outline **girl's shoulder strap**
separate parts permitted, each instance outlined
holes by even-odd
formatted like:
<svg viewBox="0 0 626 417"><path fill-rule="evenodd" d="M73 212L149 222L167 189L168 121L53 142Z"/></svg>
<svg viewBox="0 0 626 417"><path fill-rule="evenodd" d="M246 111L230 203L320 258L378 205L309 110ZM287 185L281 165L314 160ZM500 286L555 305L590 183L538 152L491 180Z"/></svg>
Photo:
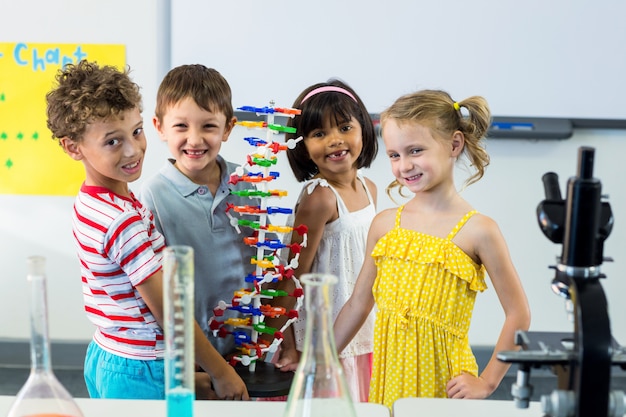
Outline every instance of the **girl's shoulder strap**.
<svg viewBox="0 0 626 417"><path fill-rule="evenodd" d="M334 193L338 201L341 201L340 197L337 192L325 179L321 178L315 178L306 181L301 191L297 200L296 205L299 204L301 199L305 192L310 195L312 194L316 187L320 186L328 188Z"/></svg>
<svg viewBox="0 0 626 417"><path fill-rule="evenodd" d="M452 240L454 237L458 232L466 223L471 217L477 213L477 210L471 210L463 216L461 220L458 222L450 233L447 238L447 240Z"/></svg>
<svg viewBox="0 0 626 417"><path fill-rule="evenodd" d="M365 178L360 171L357 171L357 180L358 178L361 182L365 190L368 197L368 201L372 204L374 203L373 198L367 185Z"/></svg>
<svg viewBox="0 0 626 417"><path fill-rule="evenodd" d="M401 213L404 207L404 205L402 205L398 207L396 214L395 222L395 226L396 228L400 227Z"/></svg>
<svg viewBox="0 0 626 417"><path fill-rule="evenodd" d="M296 204L300 203L300 201L305 192L308 194L311 194L315 188L323 182L325 183L325 180L319 179L320 178L316 178L314 179L310 179L306 181L301 189L300 193L297 199ZM327 182L325 185L328 186Z"/></svg>

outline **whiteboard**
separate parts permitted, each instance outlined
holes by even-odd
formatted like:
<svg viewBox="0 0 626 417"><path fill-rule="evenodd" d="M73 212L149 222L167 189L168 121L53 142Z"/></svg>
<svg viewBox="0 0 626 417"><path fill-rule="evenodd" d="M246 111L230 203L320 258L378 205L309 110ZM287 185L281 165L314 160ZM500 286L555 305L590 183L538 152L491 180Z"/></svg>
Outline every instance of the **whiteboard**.
<svg viewBox="0 0 626 417"><path fill-rule="evenodd" d="M58 0L54 1L36 0L0 0L0 42L76 44L124 44L126 51L126 62L131 66L131 78L140 85L144 104L144 125L148 139L148 157L144 163L144 173L151 174L161 166L167 153L159 147L157 136L150 124L158 85L169 66L169 0L109 0L101 2L78 0ZM49 324L51 338L58 340L89 340L95 329L84 315L79 265L71 232L71 216L74 197L1 194L0 199L0 283L3 289L0 294L0 338L29 338L28 291L26 280L26 257L39 254L47 259ZM33 158L32 164L46 166L46 158ZM50 136L39 139L52 141ZM52 151L63 153L60 147ZM132 183L132 190L139 189Z"/></svg>
<svg viewBox="0 0 626 417"><path fill-rule="evenodd" d="M174 0L172 18L172 65L200 62L218 69L229 81L233 89L235 106L250 105L261 106L273 99L280 105L291 105L301 90L311 84L336 76L349 83L361 96L371 113L379 113L399 96L418 89L431 88L448 90L457 101L472 95L482 95L487 98L495 116L541 117L579 119L626 119L625 93L626 56L623 52L626 41L626 2L618 0L530 0L522 2L511 0L445 0L428 2L403 0L373 1L316 0L311 2L276 0L269 2L254 0L203 2L192 0Z"/></svg>

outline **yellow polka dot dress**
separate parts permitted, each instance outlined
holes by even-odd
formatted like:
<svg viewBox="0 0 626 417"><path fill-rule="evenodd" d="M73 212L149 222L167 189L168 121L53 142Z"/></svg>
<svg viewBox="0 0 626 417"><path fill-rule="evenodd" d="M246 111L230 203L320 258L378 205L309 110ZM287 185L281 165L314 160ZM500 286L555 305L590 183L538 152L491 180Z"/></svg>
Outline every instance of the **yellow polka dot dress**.
<svg viewBox="0 0 626 417"><path fill-rule="evenodd" d="M378 271L373 288L373 293L377 307L374 339L373 368L369 401L392 406L394 401L403 397L446 397L446 384L453 377L465 371L477 376L478 366L467 339L476 293L486 289L484 267L477 264L451 241L456 234L476 211L467 213L445 239L401 228L399 220L403 206L398 209L394 227L378 241L372 253Z"/></svg>

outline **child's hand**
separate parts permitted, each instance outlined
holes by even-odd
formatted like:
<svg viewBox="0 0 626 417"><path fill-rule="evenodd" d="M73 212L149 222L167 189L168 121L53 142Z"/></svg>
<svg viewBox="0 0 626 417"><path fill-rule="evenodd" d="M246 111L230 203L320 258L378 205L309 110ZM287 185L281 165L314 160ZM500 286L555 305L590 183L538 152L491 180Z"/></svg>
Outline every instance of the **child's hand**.
<svg viewBox="0 0 626 417"><path fill-rule="evenodd" d="M464 372L460 375L450 380L447 385L447 392L448 398L461 399L483 399L489 396L495 390L483 379Z"/></svg>
<svg viewBox="0 0 626 417"><path fill-rule="evenodd" d="M213 388L219 400L249 400L250 398L246 387L242 379L237 374L234 368L226 363L222 374L218 377L213 378L212 382Z"/></svg>
<svg viewBox="0 0 626 417"><path fill-rule="evenodd" d="M300 358L300 352L293 348L284 348L282 345L278 352L279 354L278 359L275 364L275 366L284 372L291 371L295 371L298 365Z"/></svg>
<svg viewBox="0 0 626 417"><path fill-rule="evenodd" d="M194 375L195 383L196 400L217 400L218 396L213 389L211 379L209 375L205 372L201 370L197 370Z"/></svg>

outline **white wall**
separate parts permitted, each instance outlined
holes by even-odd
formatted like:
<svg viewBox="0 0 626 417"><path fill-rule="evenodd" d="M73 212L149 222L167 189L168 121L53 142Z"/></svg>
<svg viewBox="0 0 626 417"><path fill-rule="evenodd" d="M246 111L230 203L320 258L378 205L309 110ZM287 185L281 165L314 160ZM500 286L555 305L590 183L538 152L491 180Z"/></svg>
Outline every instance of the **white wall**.
<svg viewBox="0 0 626 417"><path fill-rule="evenodd" d="M626 282L617 271L623 270L625 261L623 248L626 244L626 223L622 218L626 212L626 193L620 183L626 171L622 162L626 149L626 132L614 130L580 131L569 140L559 141L489 140L487 144L492 160L483 179L465 190L463 194L480 211L493 217L499 224L507 240L512 257L528 295L533 316L532 331L569 331L574 328L567 320L562 300L552 293L549 284L555 274L547 266L554 265L556 256L561 255L561 247L545 238L538 227L535 212L537 204L544 198L541 176L551 170L559 175L563 196L567 179L576 174L578 149L581 145L596 147L595 177L601 180L604 194L608 194L616 224L605 244L605 254L616 261L601 265L608 278L602 283L608 299L614 337L623 344L626 340L626 327L622 319L626 316L626 303L621 302L621 295L626 293ZM25 258L33 253L48 257L50 328L52 338L62 340L87 340L93 331L83 314L79 272L70 233L70 213L73 198L56 198L0 195L0 260L4 290L0 292L0 338L29 338ZM490 289L478 296L470 338L475 345L491 345L495 343L502 321L502 313L494 291ZM365 174L375 181L379 190L379 209L395 206L383 192L391 177L383 148L373 166ZM244 128L238 127L223 148L222 155L234 162L243 162L248 149L242 138L250 133ZM155 172L167 156L165 145L151 134L146 166L143 173L143 179ZM286 159L281 158L277 169L283 174L276 187L288 190L289 194L280 204L291 205L301 187L292 177ZM466 173L459 168L457 178L461 183ZM140 180L131 186L138 190Z"/></svg>
<svg viewBox="0 0 626 417"><path fill-rule="evenodd" d="M48 293L51 337L56 339L85 340L90 338L93 330L83 311L79 272L71 235L70 216L73 198L67 197L0 195L0 306L0 338L30 338L29 332L26 275L26 257L37 254L47 258L49 276ZM109 0L97 3L80 0L19 0L0 0L0 14L2 21L0 28L0 42L91 44L126 44L126 61L131 67L131 76L141 86L145 109L150 117L159 83L169 67L169 0ZM144 166L146 172L155 171L164 157L154 152ZM147 136L156 137L148 118L145 124ZM44 165L47 161L33 161Z"/></svg>
<svg viewBox="0 0 626 417"><path fill-rule="evenodd" d="M561 255L561 246L551 243L539 229L536 216L536 205L545 198L541 176L548 171L555 171L559 176L562 193L565 198L567 178L576 175L578 151L579 146L591 146L596 149L594 175L601 180L603 193L609 195L609 201L615 217L615 226L604 247L605 256L612 257L616 261L604 263L601 270L608 275L603 285L608 300L613 334L620 343L626 343L626 306L620 298L626 289L626 284L618 271L623 270L625 261L623 248L626 243L626 228L623 217L626 212L626 194L621 183L626 170L619 154L626 149L626 131L592 131L578 130L572 139L555 142L542 142L490 140L487 147L493 160L484 179L468 188L464 194L479 210L493 217L499 224L507 240L512 257L528 295L532 313L531 331L570 331L574 328L567 320L562 299L551 293L550 284L555 272L547 267L556 264L555 257ZM470 339L477 344L493 344L502 322L495 291L491 290L478 297Z"/></svg>
<svg viewBox="0 0 626 417"><path fill-rule="evenodd" d="M262 106L274 99L279 106L289 106L304 87L331 77L341 77L357 91L371 112L380 112L402 94L424 88L445 88L457 101L474 94L485 95L495 116L531 116L576 118L625 119L621 101L626 92L623 76L626 65L625 56L615 53L626 40L626 27L618 21L624 13L624 3L607 0L588 2L530 0L526 2L481 0L445 0L433 2L409 2L404 0L344 2L329 0L302 2L275 0L272 5L254 0L200 3L193 0L175 0L172 16L172 65L197 62L218 68L231 83L235 106L249 105ZM539 230L534 208L544 197L541 176L549 170L559 173L563 195L567 178L576 174L577 150L580 145L597 146L595 175L605 181L604 190L611 195L617 225L606 243L605 254L614 257L617 262L603 266L609 277L606 282L612 296L626 285L616 274L621 248L626 238L620 220L625 198L614 171L625 173L619 151L626 149L626 131L576 131L574 137L564 142L534 142L493 139L488 143L492 161L485 178L464 192L477 209L496 218L509 243L512 255L527 290L534 315L533 330L568 330L562 301L552 294L549 285L554 275L548 266L553 265L562 248L550 242ZM494 344L500 327L501 314L493 290L479 296L471 338L475 344ZM369 175L379 184L379 208L391 206L383 190L390 180L383 151ZM610 303L613 317L624 317L624 307L616 300ZM612 325L617 338L626 344L626 325ZM207 15L228 17L206 25L202 24Z"/></svg>
<svg viewBox="0 0 626 417"><path fill-rule="evenodd" d="M621 295L626 293L626 282L617 271L624 270L626 239L626 193L621 183L626 171L623 160L626 153L626 130L576 130L572 139L561 141L488 140L488 148L492 161L484 178L464 191L464 195L480 211L493 217L499 224L509 244L510 250L529 297L533 315L532 330L567 331L573 328L566 318L562 301L552 293L549 286L554 273L548 268L562 249L545 238L538 227L535 212L537 204L544 198L541 177L547 171L559 173L563 194L566 179L576 173L577 151L581 145L596 147L595 176L602 181L604 193L608 194L615 217L615 227L605 246L605 255L615 257L615 262L601 266L608 277L603 284L608 298L614 336L626 345L626 326L622 321L626 314L626 303L621 303ZM0 195L0 312L0 338L29 338L25 258L33 253L48 257L50 330L53 339L82 341L90 339L93 329L83 314L79 272L71 235L70 214L73 198ZM89 12L81 0L49 2L38 0L15 2L0 0L0 15L4 17L0 30L0 41L61 42L75 43L79 32L82 41L150 45L153 56L132 63L136 80L143 86L146 126L151 116L160 75L155 49L161 31L157 24L150 30L133 30L133 36L120 38L109 23L120 19L124 8L111 6L109 11ZM478 297L471 334L472 344L491 345L495 342L502 320L499 304L492 289ZM383 148L368 174L379 186L379 209L393 206L383 191L391 178ZM167 150L148 127L149 147L142 178L155 173L167 156ZM241 138L248 132L238 127L223 149L223 154L233 162L242 161L247 151ZM281 159L282 184L290 193L283 204L291 204L300 187L290 176L288 165ZM129 19L138 24L149 19L158 20L155 11L134 10ZM273 85L264 85L265 96L257 103L235 101L234 105L264 105L273 97ZM78 10L88 16L72 21L71 31L61 12L65 10ZM300 85L289 96L287 103L277 102L279 106L288 106L305 85ZM16 23L18 16L28 16L31 27ZM220 69L219 57L211 56L208 64ZM206 51L196 50L197 62L207 57ZM94 32L111 34L103 38L95 36ZM349 53L355 53L357 46L352 43ZM138 191L141 180L131 186ZM10 14L5 11L19 11L18 15ZM135 48L129 59L139 53Z"/></svg>

